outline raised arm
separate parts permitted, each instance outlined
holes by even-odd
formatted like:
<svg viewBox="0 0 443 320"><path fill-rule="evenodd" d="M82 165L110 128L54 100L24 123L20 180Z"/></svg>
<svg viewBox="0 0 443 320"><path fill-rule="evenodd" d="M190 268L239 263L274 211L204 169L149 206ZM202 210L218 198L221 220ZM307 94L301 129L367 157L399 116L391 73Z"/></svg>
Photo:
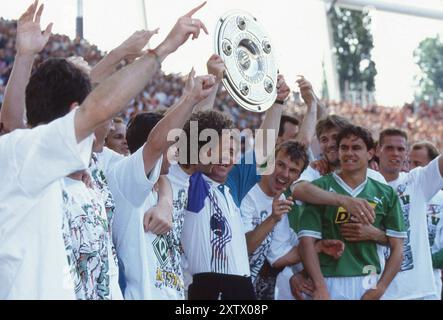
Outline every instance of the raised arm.
<svg viewBox="0 0 443 320"><path fill-rule="evenodd" d="M170 54L176 51L192 35L194 39L200 35L200 29L206 30L206 28L200 20L191 18L193 14L205 4L203 4L195 8L185 15L180 17L164 41L151 53L145 54L136 61L115 73L100 84L84 101L76 114L75 123L77 140L81 141L92 133L94 129L123 110L129 101L139 93L147 84L155 73L159 68L162 61Z"/></svg>
<svg viewBox="0 0 443 320"><path fill-rule="evenodd" d="M307 111L300 126L300 130L295 139L307 147L309 147L315 134L315 129L317 118L317 100L311 84L310 82L303 77L296 81L299 87L301 95L307 106Z"/></svg>
<svg viewBox="0 0 443 320"><path fill-rule="evenodd" d="M140 57L144 53L142 50L147 44L152 35L158 33L158 29L153 31L145 30L137 31L116 48L110 52L92 68L90 73L91 83L99 83L101 82L115 72L117 65L124 59L130 59L132 60Z"/></svg>
<svg viewBox="0 0 443 320"><path fill-rule="evenodd" d="M195 72L193 69L187 79L184 90L184 93L180 100L173 106L172 106L170 111L166 113L164 117L153 129L149 135L146 143L144 146L143 153L145 172L149 173L159 158L174 142L168 140L168 136L171 130L177 128L181 129L189 118L195 105L204 99L208 97L215 84L215 78L211 75L203 76L199 77L195 77Z"/></svg>
<svg viewBox="0 0 443 320"><path fill-rule="evenodd" d="M36 0L22 15L17 22L16 50L17 51L10 78L5 90L4 100L0 114L0 120L3 124L5 132L10 132L16 129L26 127L25 120L25 90L30 78L32 67L36 56L45 46L51 34L52 26L52 22L48 25L43 33L41 32L40 21L44 6L43 3L38 9L38 0Z"/></svg>
<svg viewBox="0 0 443 320"><path fill-rule="evenodd" d="M194 110L195 114L197 112L210 110L214 107L216 96L222 80L225 69L224 63L221 57L215 54L213 54L210 58L207 63L207 67L208 73L214 75L216 80L216 83L209 96L201 102L195 106Z"/></svg>

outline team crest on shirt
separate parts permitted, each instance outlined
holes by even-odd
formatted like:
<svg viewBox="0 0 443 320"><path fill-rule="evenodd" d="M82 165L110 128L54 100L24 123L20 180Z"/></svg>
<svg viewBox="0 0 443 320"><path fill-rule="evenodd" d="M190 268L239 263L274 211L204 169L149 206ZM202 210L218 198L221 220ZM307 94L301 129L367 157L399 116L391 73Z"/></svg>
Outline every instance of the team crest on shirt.
<svg viewBox="0 0 443 320"><path fill-rule="evenodd" d="M157 236L153 242L153 246L155 254L161 267L165 267L169 260L168 248L168 244L165 237L163 236Z"/></svg>

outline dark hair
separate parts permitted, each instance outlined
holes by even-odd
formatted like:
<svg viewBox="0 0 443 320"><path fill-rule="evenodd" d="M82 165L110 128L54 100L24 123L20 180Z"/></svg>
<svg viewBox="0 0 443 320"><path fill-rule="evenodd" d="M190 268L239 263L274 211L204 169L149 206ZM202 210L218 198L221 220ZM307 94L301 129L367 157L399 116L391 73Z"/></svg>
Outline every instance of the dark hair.
<svg viewBox="0 0 443 320"><path fill-rule="evenodd" d="M278 137L281 137L284 133L284 126L287 122L291 123L296 126L300 125L299 124L299 120L294 117L286 115L282 115L280 120L280 124L279 128Z"/></svg>
<svg viewBox="0 0 443 320"><path fill-rule="evenodd" d="M233 121L225 114L221 112L213 110L198 112L192 115L188 122L184 126L183 130L186 135L187 139L187 163L189 164L191 161L190 152L191 148L190 146L193 141L191 141L190 134L191 122L197 122L198 126L198 137L202 131L206 129L211 129L216 131L219 136L221 136L224 129L233 129L234 127ZM201 148L208 142L204 141L201 141L198 138L198 154Z"/></svg>
<svg viewBox="0 0 443 320"><path fill-rule="evenodd" d="M139 148L143 146L152 130L157 124L164 116L156 112L141 112L134 116L129 122L127 126L126 138L129 150L131 154L135 153Z"/></svg>
<svg viewBox="0 0 443 320"><path fill-rule="evenodd" d="M275 150L275 156L276 158L279 152L283 152L290 157L290 160L294 162L302 161L303 165L301 172L305 170L309 163L308 155L306 146L297 141L293 140L289 140L277 145L277 146Z"/></svg>
<svg viewBox="0 0 443 320"><path fill-rule="evenodd" d="M432 143L428 141L423 141L415 143L414 143L412 147L412 150L417 150L426 149L429 161L431 161L437 157L439 156L439 152L435 145Z"/></svg>
<svg viewBox="0 0 443 320"><path fill-rule="evenodd" d="M316 134L317 138L320 138L320 136L324 131L332 129L336 129L340 130L343 129L351 124L349 120L343 117L336 115L330 115L326 117L319 120L316 125Z"/></svg>
<svg viewBox="0 0 443 320"><path fill-rule="evenodd" d="M379 139L379 144L380 148L383 144L383 141L386 136L399 136L403 137L406 141L406 142L408 141L408 137L406 132L403 130L395 128L390 128L383 130L380 132Z"/></svg>
<svg viewBox="0 0 443 320"><path fill-rule="evenodd" d="M32 75L26 89L26 109L27 121L30 126L34 127L40 124L46 124L69 113L71 105L75 103L81 104L91 91L91 83L89 77L82 71L69 62L64 59L49 59L41 64Z"/></svg>
<svg viewBox="0 0 443 320"><path fill-rule="evenodd" d="M365 144L367 148L367 150L372 150L375 146L374 139L373 141L372 135L369 130L360 126L351 125L347 127L339 131L339 132L336 139L337 147L339 146L341 141L345 138L347 138L351 136L355 136L362 139Z"/></svg>

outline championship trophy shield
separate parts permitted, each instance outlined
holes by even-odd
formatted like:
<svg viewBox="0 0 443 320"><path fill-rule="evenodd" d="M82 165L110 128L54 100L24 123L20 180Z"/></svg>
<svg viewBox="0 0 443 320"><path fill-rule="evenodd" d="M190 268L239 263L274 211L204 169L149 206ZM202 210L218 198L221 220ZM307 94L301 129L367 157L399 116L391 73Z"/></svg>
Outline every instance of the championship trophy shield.
<svg viewBox="0 0 443 320"><path fill-rule="evenodd" d="M277 96L277 76L278 72L271 42L262 25L249 13L242 11L233 11L226 14L220 18L217 24L215 36L215 52L223 59L226 69L224 77L222 81L226 89L234 100L242 107L250 111L257 112L264 112L274 104Z"/></svg>

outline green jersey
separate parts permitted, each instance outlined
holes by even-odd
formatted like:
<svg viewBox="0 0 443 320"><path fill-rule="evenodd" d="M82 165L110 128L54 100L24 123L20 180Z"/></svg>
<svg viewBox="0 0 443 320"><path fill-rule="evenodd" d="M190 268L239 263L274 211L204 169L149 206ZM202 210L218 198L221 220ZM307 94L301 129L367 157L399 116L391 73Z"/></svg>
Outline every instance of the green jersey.
<svg viewBox="0 0 443 320"><path fill-rule="evenodd" d="M305 236L321 239L337 239L345 242L345 249L342 256L337 260L330 256L320 253L319 258L322 273L326 277L346 277L367 275L370 270L375 268L379 275L381 271L381 260L383 256L379 252L377 244L372 241L348 242L341 236L340 225L350 222L350 214L342 207L320 205L304 204L297 227L298 238ZM322 189L339 194L365 199L374 209L376 214L374 226L385 231L387 236L402 238L406 237L405 227L398 197L394 190L389 186L369 178L353 191L337 174L333 173L311 182Z"/></svg>

